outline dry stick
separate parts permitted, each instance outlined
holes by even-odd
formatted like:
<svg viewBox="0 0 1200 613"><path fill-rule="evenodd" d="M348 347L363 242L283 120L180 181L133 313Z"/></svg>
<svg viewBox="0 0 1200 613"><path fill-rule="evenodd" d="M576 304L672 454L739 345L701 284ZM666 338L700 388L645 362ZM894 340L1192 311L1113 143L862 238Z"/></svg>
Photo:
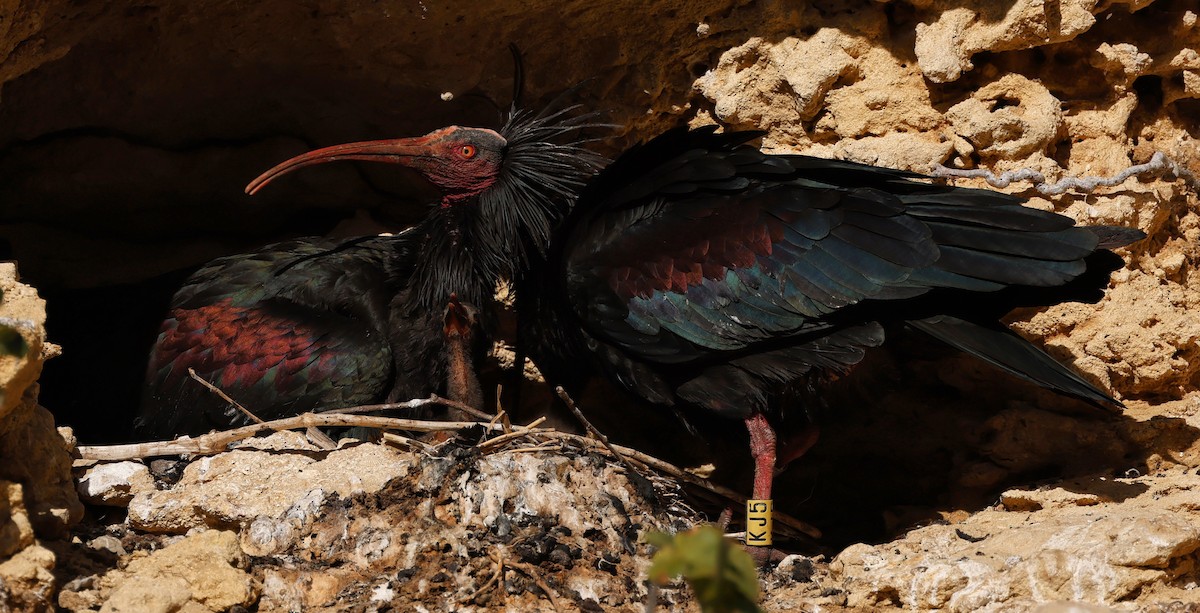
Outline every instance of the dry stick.
<svg viewBox="0 0 1200 613"><path fill-rule="evenodd" d="M472 601L491 586L499 580L503 573L504 567L504 555L501 548L497 555L494 551L490 556L496 563L496 571L487 582L473 593L461 601L463 603L468 603Z"/></svg>
<svg viewBox="0 0 1200 613"><path fill-rule="evenodd" d="M255 423L262 424L264 421L213 384L199 376L193 368L189 367L188 372L190 377L224 400L232 405ZM309 427L306 432L307 439L324 450L336 449L337 445L331 438L315 428Z"/></svg>
<svg viewBox="0 0 1200 613"><path fill-rule="evenodd" d="M491 418L490 423L494 423L498 421L503 424L505 434L511 433L511 422L507 412L503 407L501 401L503 390L503 384L496 384L496 414Z"/></svg>
<svg viewBox="0 0 1200 613"><path fill-rule="evenodd" d="M497 431L501 426L490 426L481 422L436 421L330 413L306 413L300 415L224 431L214 432L196 437L182 437L171 441L102 446L78 446L80 458L104 461L123 460L166 455L204 455L224 452L229 444L257 435L265 429L284 430L312 427L360 427L428 432L458 430L478 426Z"/></svg>
<svg viewBox="0 0 1200 613"><path fill-rule="evenodd" d="M428 398L399 402L357 406L345 408L334 408L318 410L317 413L359 414L380 411L416 408L428 404L438 404L463 411L478 419L487 420L493 417L470 406L460 402L441 397L432 393Z"/></svg>
<svg viewBox="0 0 1200 613"><path fill-rule="evenodd" d="M547 441L533 446L507 449L507 453L511 454L522 453L529 453L545 451L561 451L563 448L561 444Z"/></svg>
<svg viewBox="0 0 1200 613"><path fill-rule="evenodd" d="M262 424L264 421L213 384L202 378L195 372L194 368L189 367L188 372L191 378L198 382L240 411L254 423ZM325 450L336 449L337 445L331 438L315 428L309 427L306 432L308 440Z"/></svg>
<svg viewBox="0 0 1200 613"><path fill-rule="evenodd" d="M536 427L548 419L543 416L535 420L526 426L515 426L520 429L514 432L510 432L485 441L475 446L484 451L490 450L517 439L537 433L549 433L555 431L548 429L540 429ZM490 426L492 430L503 429L502 423Z"/></svg>
<svg viewBox="0 0 1200 613"><path fill-rule="evenodd" d="M201 384L227 402L231 404L245 415L252 421L258 424L263 424L265 422L214 385L201 377L195 372L194 368L189 367L188 372L190 377Z"/></svg>
<svg viewBox="0 0 1200 613"><path fill-rule="evenodd" d="M630 463L624 457L609 441L607 437L597 429L594 425L590 423L579 409L576 404L562 386L556 386L555 391L580 422L584 425L587 430L601 442L616 459L636 476L644 481L649 481Z"/></svg>
<svg viewBox="0 0 1200 613"><path fill-rule="evenodd" d="M382 437L385 442L391 443L403 446L409 449L414 449L426 453L432 452L433 447L426 443L421 441L389 432L383 432Z"/></svg>
<svg viewBox="0 0 1200 613"><path fill-rule="evenodd" d="M536 568L530 564L523 562L510 562L509 566L515 569L520 570L530 577L534 582L547 596L550 601L552 608L557 612L561 611L556 594L550 588L542 579Z"/></svg>
<svg viewBox="0 0 1200 613"><path fill-rule="evenodd" d="M306 437L310 442L326 451L332 450L337 448L337 442L323 432L319 429L314 427L308 427L306 430Z"/></svg>
<svg viewBox="0 0 1200 613"><path fill-rule="evenodd" d="M500 422L502 418L507 414L503 409L499 409L496 415L491 418L488 423L490 427L495 424Z"/></svg>
<svg viewBox="0 0 1200 613"><path fill-rule="evenodd" d="M502 406L501 401L503 390L503 384L496 384L496 411L495 415L492 419L493 421L498 420L505 425L505 433L511 432L511 423L508 417L507 411Z"/></svg>

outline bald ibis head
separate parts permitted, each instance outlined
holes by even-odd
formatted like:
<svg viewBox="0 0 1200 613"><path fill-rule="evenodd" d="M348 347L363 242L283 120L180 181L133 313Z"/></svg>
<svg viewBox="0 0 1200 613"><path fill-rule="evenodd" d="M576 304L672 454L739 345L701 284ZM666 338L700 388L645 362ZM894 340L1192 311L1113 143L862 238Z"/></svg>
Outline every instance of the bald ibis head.
<svg viewBox="0 0 1200 613"><path fill-rule="evenodd" d="M360 142L331 146L296 156L265 172L247 186L246 192L252 195L276 178L299 168L332 161L351 160L380 162L397 164L415 169L429 181L443 190L444 204L459 202L479 195L498 181L508 144L505 138L493 130L455 126L436 130L420 137Z"/></svg>
<svg viewBox="0 0 1200 613"><path fill-rule="evenodd" d="M426 244L413 276L418 298L414 304L425 309L440 309L454 292L465 302L479 306L487 304L497 281L521 271L531 253L542 253L547 248L552 228L566 213L579 190L606 160L581 146L590 140L579 135L586 129L609 127L596 121L596 113L577 113L579 106L554 105L538 114L513 108L504 126L497 130L457 126L445 127L417 137L358 142L327 147L293 157L260 175L245 188L252 195L274 180L295 170L322 163L347 160L391 163L414 169L442 193L440 206L420 223L419 231Z"/></svg>

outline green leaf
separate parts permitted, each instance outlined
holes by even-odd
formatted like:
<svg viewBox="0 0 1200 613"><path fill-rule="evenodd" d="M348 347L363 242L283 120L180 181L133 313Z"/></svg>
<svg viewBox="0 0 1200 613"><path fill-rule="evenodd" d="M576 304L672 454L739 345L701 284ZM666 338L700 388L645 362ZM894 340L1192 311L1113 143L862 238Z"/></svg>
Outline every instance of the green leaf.
<svg viewBox="0 0 1200 613"><path fill-rule="evenodd" d="M28 351L29 347L23 336L15 329L4 325L0 325L0 355L9 355L19 357L24 357Z"/></svg>
<svg viewBox="0 0 1200 613"><path fill-rule="evenodd" d="M647 542L658 547L648 572L652 582L663 585L680 576L692 587L703 613L759 613L757 568L747 553L724 538L718 529L710 524L677 534L649 533L644 537Z"/></svg>

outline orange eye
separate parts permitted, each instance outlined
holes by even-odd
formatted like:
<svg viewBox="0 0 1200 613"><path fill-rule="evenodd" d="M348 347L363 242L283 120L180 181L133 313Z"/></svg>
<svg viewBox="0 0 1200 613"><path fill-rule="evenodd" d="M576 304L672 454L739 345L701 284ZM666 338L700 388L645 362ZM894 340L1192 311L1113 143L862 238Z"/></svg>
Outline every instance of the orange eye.
<svg viewBox="0 0 1200 613"><path fill-rule="evenodd" d="M476 148L472 145L463 145L459 151L460 155L465 158L471 158L475 156L476 152Z"/></svg>

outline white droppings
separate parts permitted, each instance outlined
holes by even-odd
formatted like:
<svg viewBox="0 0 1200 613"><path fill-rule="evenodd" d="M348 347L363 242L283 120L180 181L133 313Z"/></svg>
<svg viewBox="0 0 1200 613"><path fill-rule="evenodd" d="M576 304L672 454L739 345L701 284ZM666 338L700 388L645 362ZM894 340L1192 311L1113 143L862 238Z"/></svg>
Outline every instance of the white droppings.
<svg viewBox="0 0 1200 613"><path fill-rule="evenodd" d="M372 591L370 599L371 602L390 602L395 598L396 594L394 590L386 583L385 583L375 587Z"/></svg>

